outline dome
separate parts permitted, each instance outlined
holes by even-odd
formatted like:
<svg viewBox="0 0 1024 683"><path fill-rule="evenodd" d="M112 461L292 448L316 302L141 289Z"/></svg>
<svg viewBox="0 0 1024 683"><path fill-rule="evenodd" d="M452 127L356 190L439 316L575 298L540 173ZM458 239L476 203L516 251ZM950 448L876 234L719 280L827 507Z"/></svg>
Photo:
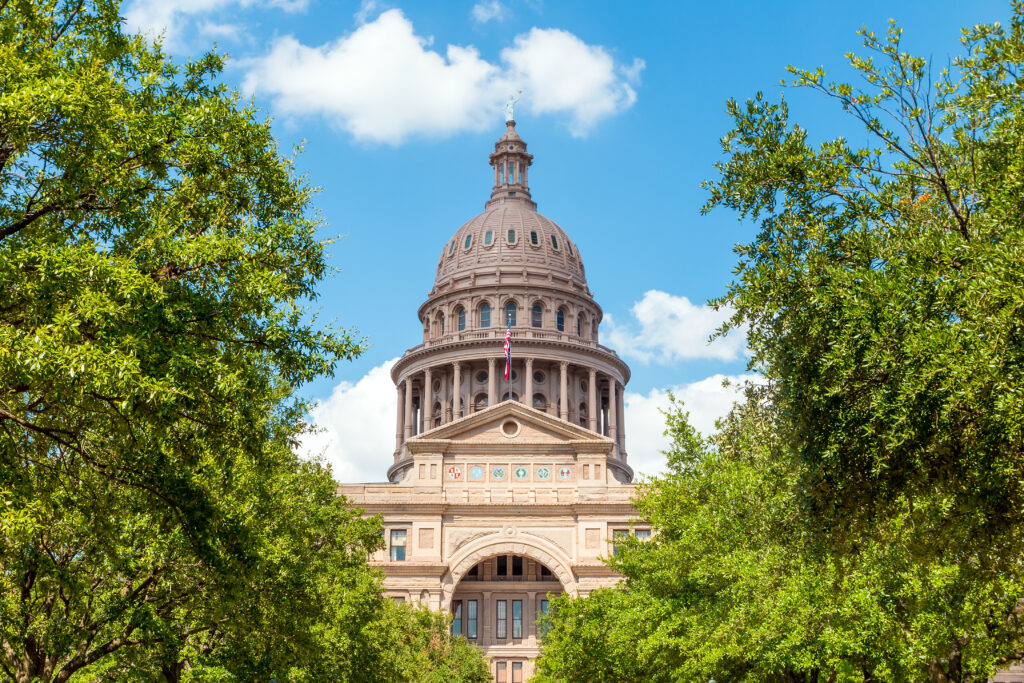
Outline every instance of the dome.
<svg viewBox="0 0 1024 683"><path fill-rule="evenodd" d="M586 291L585 273L577 247L558 224L534 210L524 202L505 202L494 206L466 222L444 246L438 266L435 286L479 270L493 272L496 267L506 270L548 270L560 280L571 280L576 288Z"/></svg>

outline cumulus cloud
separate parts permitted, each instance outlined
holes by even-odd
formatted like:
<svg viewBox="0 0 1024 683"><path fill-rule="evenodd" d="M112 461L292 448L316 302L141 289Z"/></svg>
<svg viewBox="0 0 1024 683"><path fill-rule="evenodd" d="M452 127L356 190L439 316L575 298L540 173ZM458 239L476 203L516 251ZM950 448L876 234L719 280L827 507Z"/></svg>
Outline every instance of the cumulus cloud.
<svg viewBox="0 0 1024 683"><path fill-rule="evenodd" d="M709 359L728 361L740 358L745 348L745 335L739 332L732 332L724 338L718 338L709 344L709 337L733 314L730 309L715 310L708 305L694 305L686 296L677 296L651 289L631 309L632 321L621 324L610 315L604 317L601 334L606 343L621 354L645 362L671 363L680 360Z"/></svg>
<svg viewBox="0 0 1024 683"><path fill-rule="evenodd" d="M333 389L331 396L311 410L312 421L318 431L305 436L299 449L300 454L309 457L321 457L331 465L335 481L346 483L385 481L387 468L391 465L395 445L396 395L390 372L397 358L377 366L356 382L342 382Z"/></svg>
<svg viewBox="0 0 1024 683"><path fill-rule="evenodd" d="M215 38L228 38L235 39L239 37L239 26L210 19L210 17L220 17L233 9L258 7L279 9L289 12L303 11L309 0L131 0L124 7L125 24L130 31L155 36L163 35L165 47L173 51L185 49L184 36L193 31Z"/></svg>
<svg viewBox="0 0 1024 683"><path fill-rule="evenodd" d="M536 28L515 38L512 45L501 52L500 63L489 62L472 46L447 45L443 51L433 48L431 38L417 35L412 23L399 9L390 9L333 42L318 46L306 46L291 35L276 40L266 55L249 61L244 86L248 91L271 97L276 110L288 116L319 115L361 140L396 145L415 135L447 136L466 130L481 130L492 124L509 92L525 91L519 110L565 117L573 134L582 137L600 120L629 108L636 100L636 88L644 65L641 59L623 67L603 47L589 45L567 31Z"/></svg>
<svg viewBox="0 0 1024 683"><path fill-rule="evenodd" d="M508 16L508 8L497 0L482 0L474 5L471 11L471 15L474 20L479 23L486 23L493 20L494 21L503 22Z"/></svg>
<svg viewBox="0 0 1024 683"><path fill-rule="evenodd" d="M742 386L748 382L756 382L761 378L754 374L744 374L731 376L717 374L692 383L674 387L670 390L654 389L647 394L628 392L624 394L627 449L630 464L639 475L651 476L665 472L666 459L662 453L669 445L669 439L665 435L665 417L662 411L669 407L669 390L682 402L690 414L690 423L704 436L713 434L715 421L727 414L735 401L742 399Z"/></svg>

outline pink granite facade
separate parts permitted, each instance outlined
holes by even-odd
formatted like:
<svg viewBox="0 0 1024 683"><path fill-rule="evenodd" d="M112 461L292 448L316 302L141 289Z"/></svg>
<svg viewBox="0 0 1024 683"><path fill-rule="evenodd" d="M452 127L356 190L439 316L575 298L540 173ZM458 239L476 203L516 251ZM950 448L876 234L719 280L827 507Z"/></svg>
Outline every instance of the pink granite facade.
<svg viewBox="0 0 1024 683"><path fill-rule="evenodd" d="M442 247L435 283L418 314L423 327L423 342L407 351L391 372L396 385L396 444L387 484L343 485L338 491L370 513L383 516L387 549L372 560L385 571L385 590L396 599L419 602L454 613L454 628L488 653L496 682L528 681L539 649L538 619L552 596L565 592L584 594L618 580L600 559L613 552L611 541L616 534L636 533L633 476L627 460L622 394L630 373L624 361L597 340L602 312L587 285L580 251L559 225L538 213L527 183L532 157L511 120L490 157L495 182L484 212L465 223ZM511 330L512 365L506 380L503 340Z"/></svg>

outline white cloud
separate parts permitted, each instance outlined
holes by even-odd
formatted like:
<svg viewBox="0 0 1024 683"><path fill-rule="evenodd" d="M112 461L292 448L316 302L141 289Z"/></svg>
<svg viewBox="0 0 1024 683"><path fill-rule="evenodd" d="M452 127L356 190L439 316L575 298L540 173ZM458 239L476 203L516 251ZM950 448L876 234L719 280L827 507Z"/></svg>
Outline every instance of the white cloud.
<svg viewBox="0 0 1024 683"><path fill-rule="evenodd" d="M358 25L362 25L368 20L369 16L377 10L381 6L376 0L364 0L361 2L360 9L353 15Z"/></svg>
<svg viewBox="0 0 1024 683"><path fill-rule="evenodd" d="M508 8L497 0L482 0L474 5L471 11L471 15L474 21L482 24L494 20L502 23L508 16Z"/></svg>
<svg viewBox="0 0 1024 683"><path fill-rule="evenodd" d="M567 117L572 134L583 136L600 120L629 108L636 100L635 87L644 64L637 59L628 67L620 66L603 47L588 45L572 34L558 29L534 29L515 38L512 46L501 52L501 64L488 62L471 46L447 45L443 52L432 48L432 38L417 35L411 21L398 9L388 10L331 43L310 48L289 35L277 40L265 56L249 61L244 87L249 91L271 97L277 110L286 115L320 115L360 140L397 144L416 135L447 136L466 130L482 130L495 121L509 92L525 91L519 110Z"/></svg>
<svg viewBox="0 0 1024 683"><path fill-rule="evenodd" d="M686 296L677 296L651 289L631 309L633 320L627 324L620 324L610 314L604 317L601 334L607 345L624 355L645 362L669 363L680 360L709 359L728 361L740 358L745 349L745 334L735 331L710 343L707 339L733 314L730 309L715 310L707 305L694 305Z"/></svg>
<svg viewBox="0 0 1024 683"><path fill-rule="evenodd" d="M236 7L246 8L259 7L280 9L289 12L303 11L309 0L132 0L124 6L125 24L130 31L156 36L163 35L165 47L172 51L185 50L187 46L184 37L192 31L218 37L239 38L239 27L210 19L211 15L218 18Z"/></svg>
<svg viewBox="0 0 1024 683"><path fill-rule="evenodd" d="M669 439L664 434L666 425L663 411L669 406L668 390L653 389L647 395L629 392L624 393L627 450L630 464L639 475L654 475L665 472L666 459L662 453L669 445ZM753 374L730 376L717 374L689 384L673 387L671 391L690 414L690 423L704 436L713 434L715 421L727 414L734 402L742 398L742 385L747 382L757 382L760 376Z"/></svg>
<svg viewBox="0 0 1024 683"><path fill-rule="evenodd" d="M319 431L306 435L298 451L307 457L320 456L331 465L335 480L343 483L382 481L386 480L386 470L391 464L395 444L396 392L389 373L397 358L374 368L357 382L342 382L335 387L330 397L311 410L312 421Z"/></svg>

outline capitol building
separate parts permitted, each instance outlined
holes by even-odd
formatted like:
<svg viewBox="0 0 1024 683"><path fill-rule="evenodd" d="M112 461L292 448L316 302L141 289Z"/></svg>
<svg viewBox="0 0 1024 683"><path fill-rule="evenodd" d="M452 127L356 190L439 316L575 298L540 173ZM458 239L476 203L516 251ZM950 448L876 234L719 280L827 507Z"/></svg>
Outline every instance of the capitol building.
<svg viewBox="0 0 1024 683"><path fill-rule="evenodd" d="M370 559L385 572L385 590L392 599L420 603L453 614L452 631L483 648L498 683L521 683L530 677L539 649L539 620L553 596L566 592L580 596L619 579L601 560L614 552L613 539L627 533L647 538L651 530L635 522L633 472L628 463L622 395L631 371L615 352L599 344L598 331L602 313L588 286L580 251L560 225L537 212L527 178L533 158L511 119L489 157L494 184L484 212L466 222L441 246L434 285L418 312L423 331L423 342L406 351L391 372L396 386L395 450L386 483L342 485L338 491L354 504L383 519L386 549ZM510 335L511 363L506 380L505 333Z"/></svg>

